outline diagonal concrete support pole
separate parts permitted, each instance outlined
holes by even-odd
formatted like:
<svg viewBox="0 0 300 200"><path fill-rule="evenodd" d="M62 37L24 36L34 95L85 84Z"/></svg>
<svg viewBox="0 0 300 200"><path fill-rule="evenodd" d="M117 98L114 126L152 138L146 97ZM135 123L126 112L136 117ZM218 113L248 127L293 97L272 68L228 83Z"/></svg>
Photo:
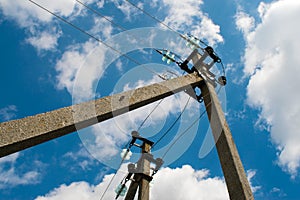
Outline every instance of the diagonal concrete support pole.
<svg viewBox="0 0 300 200"><path fill-rule="evenodd" d="M62 136L76 131L77 130L87 127L114 117L156 101L165 97L173 95L175 93L189 89L194 86L197 86L203 79L194 74L189 74L187 75L147 86L133 90L110 96L60 109L16 120L0 123L0 157L2 157L10 154Z"/></svg>
<svg viewBox="0 0 300 200"><path fill-rule="evenodd" d="M203 97L211 127L216 144L218 154L221 165L229 194L231 200L254 200L254 198L248 181L241 161L238 152L227 123L214 87L211 82L205 81L200 87Z"/></svg>

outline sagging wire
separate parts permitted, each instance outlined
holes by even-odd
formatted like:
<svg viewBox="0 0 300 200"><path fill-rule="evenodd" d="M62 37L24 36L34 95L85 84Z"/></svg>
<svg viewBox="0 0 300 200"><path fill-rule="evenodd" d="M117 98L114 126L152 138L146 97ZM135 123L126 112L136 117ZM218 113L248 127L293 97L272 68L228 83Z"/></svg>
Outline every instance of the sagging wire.
<svg viewBox="0 0 300 200"><path fill-rule="evenodd" d="M133 3L132 1L126 0L126 2L127 2L134 7L142 12L146 15L148 16L171 31L177 34L184 39L191 43L194 47L199 48L203 50L205 49L198 44L201 43L206 47L210 47L207 43L200 39L194 36L189 33L185 34L183 34L177 31L160 20L156 17L150 14L150 13L146 11L142 8ZM221 65L223 76L226 76L226 73L224 65L222 62L221 58L218 63L222 64ZM214 53L219 57L216 52ZM198 40L200 42L198 43L197 42Z"/></svg>
<svg viewBox="0 0 300 200"><path fill-rule="evenodd" d="M63 22L69 25L77 30L81 32L100 43L111 49L120 55L124 57L138 65L142 65L139 62L125 54L124 54L120 51L109 45L100 39L89 33L78 26L72 23L56 14L45 7L32 0L27 0L30 2L34 4L45 11L52 15ZM130 151L131 144L129 144L129 147L128 146L126 152L122 159L116 172L113 176L105 190L100 199L102 200L104 196L115 177L117 173L124 161L126 157ZM165 78L156 72L148 68L146 68L147 70L156 75L162 79L165 80ZM80 3L78 0L76 1ZM154 112L153 110L151 113ZM128 144L126 145L127 147L128 145Z"/></svg>
<svg viewBox="0 0 300 200"><path fill-rule="evenodd" d="M163 135L159 138L157 142L154 143L150 149L150 150L154 148L154 146L160 142L170 131L175 125L181 117L184 112L186 109L188 105L191 98L192 97L189 97L183 109L180 113L178 117L176 119ZM128 180L126 181L123 179L120 184L121 187L120 187L116 189L117 193L116 199L120 196L121 192L123 192L126 184ZM154 169L151 176L150 176L152 180L153 177L157 172L160 167L157 166L156 169ZM155 110L158 106L160 104L156 104L158 105L152 110ZM125 177L127 177L131 176L130 173ZM146 119L144 121L150 116L148 115ZM148 113L151 115L152 112ZM162 99L159 103L161 103ZM132 144L131 147L133 144L132 142ZM137 164L136 162L135 164ZM129 150L128 151L129 153Z"/></svg>
<svg viewBox="0 0 300 200"><path fill-rule="evenodd" d="M206 109L201 113L197 119L193 121L189 127L188 127L181 133L179 135L172 143L165 152L162 157L162 159L164 159L173 146L178 142L180 138L181 138L196 124L204 115L207 111L206 112L207 107L211 105L212 102L211 101L206 105L205 106ZM217 92L218 95L222 87L219 87L218 91ZM207 94L207 96L209 95L211 94Z"/></svg>

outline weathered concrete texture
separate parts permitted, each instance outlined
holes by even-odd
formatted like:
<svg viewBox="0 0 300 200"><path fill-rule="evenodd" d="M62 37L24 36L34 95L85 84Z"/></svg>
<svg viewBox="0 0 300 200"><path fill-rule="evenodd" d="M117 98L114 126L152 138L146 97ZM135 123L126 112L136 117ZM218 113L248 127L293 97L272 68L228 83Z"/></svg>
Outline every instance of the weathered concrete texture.
<svg viewBox="0 0 300 200"><path fill-rule="evenodd" d="M236 147L234 142L229 128L216 93L214 87L208 82L200 86L204 100L213 134L216 144L217 150L225 179L230 198L232 200L253 200L254 198L248 181L241 161Z"/></svg>
<svg viewBox="0 0 300 200"><path fill-rule="evenodd" d="M193 73L185 76L154 84L134 90L121 93L87 102L32 116L17 120L0 123L0 157L2 157L24 149L50 140L56 138L97 123L103 121L153 102L193 86L199 85L202 79Z"/></svg>

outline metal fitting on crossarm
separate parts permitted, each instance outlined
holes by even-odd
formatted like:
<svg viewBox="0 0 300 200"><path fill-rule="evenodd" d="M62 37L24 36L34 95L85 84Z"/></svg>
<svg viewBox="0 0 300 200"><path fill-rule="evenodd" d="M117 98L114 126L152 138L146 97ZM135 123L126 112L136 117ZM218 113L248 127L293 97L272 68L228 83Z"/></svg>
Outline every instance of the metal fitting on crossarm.
<svg viewBox="0 0 300 200"><path fill-rule="evenodd" d="M132 134L132 140L130 144L131 144L140 148L142 147L142 146L134 142L136 142L136 140L139 140L150 145L151 146L153 146L154 142L151 141L145 138L141 137L137 131L132 131L131 136Z"/></svg>

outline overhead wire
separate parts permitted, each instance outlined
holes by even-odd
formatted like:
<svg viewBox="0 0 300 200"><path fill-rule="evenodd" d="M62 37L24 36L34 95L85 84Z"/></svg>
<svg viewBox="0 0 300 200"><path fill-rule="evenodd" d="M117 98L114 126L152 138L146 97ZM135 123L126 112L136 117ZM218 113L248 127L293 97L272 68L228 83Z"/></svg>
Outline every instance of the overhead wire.
<svg viewBox="0 0 300 200"><path fill-rule="evenodd" d="M128 0L125 1L148 16L156 21L160 24L172 31L180 35L180 36L184 36L182 34L169 26L143 9ZM186 130L182 132L168 148L162 157L162 158L166 158L165 157L171 149L178 141L181 137L182 137L199 121L203 116L206 112L207 111L203 111L200 115ZM168 129L158 140L151 148L155 148L153 147L158 144L169 132L175 125L180 118L187 106L190 99L190 96L183 110L173 123ZM159 105L162 102L163 98L148 115L142 123L138 129L139 130L150 116ZM106 19L112 23L123 30L127 30L121 26L118 25L112 21L105 17L104 18ZM101 14L95 10L87 7L89 9L93 12L103 17ZM225 69L222 61L221 60L221 65L224 76L225 74ZM208 44L201 40L199 41L206 46L208 46ZM210 101L210 103L205 106L209 106L211 103ZM80 3L80 2L81 1L77 0L76 1Z"/></svg>
<svg viewBox="0 0 300 200"><path fill-rule="evenodd" d="M108 21L113 25L124 31L127 31L127 29L120 25L114 22L107 17L103 15L99 12L86 4L78 0L75 1L77 2L83 6L97 15L103 18ZM158 107L162 102L165 99L161 99L147 116L140 125L137 130L138 131L139 131L151 115ZM110 186L115 177L117 173L124 161L124 158L127 156L125 155L122 159L120 163L117 171L112 178L109 183L101 197L102 200L104 196ZM164 134L160 140L170 131L172 127L171 126L165 134ZM175 122L172 126L176 125L175 124L178 120L182 114L183 113L181 113ZM159 74L158 75L159 77L165 80L166 79ZM128 146L129 142L125 145ZM187 103L185 107L187 106L188 102Z"/></svg>
<svg viewBox="0 0 300 200"><path fill-rule="evenodd" d="M99 16L103 18L109 22L113 25L124 31L128 30L126 29L122 26L116 23L112 20L108 18L108 17L102 14L98 11L94 9L90 6L89 6L81 1L79 0L74 0L86 8Z"/></svg>
<svg viewBox="0 0 300 200"><path fill-rule="evenodd" d="M123 53L110 45L106 43L102 40L89 33L78 26L70 22L62 17L61 17L43 6L32 0L27 0L29 1L50 14L54 16L60 20L74 28L88 36L93 39L104 45L122 56L126 57L129 60L138 65L142 64L140 63L134 59Z"/></svg>
<svg viewBox="0 0 300 200"><path fill-rule="evenodd" d="M179 35L180 37L185 38L185 36L181 33L168 25L162 21L160 20L156 17L152 15L148 12L146 11L142 8L132 2L133 1L128 0L124 0L132 6L144 13L144 14L148 16L154 20L168 29L173 32ZM224 75L224 77L226 73L224 65L222 61L220 62L221 66ZM197 39L204 45L206 46L210 46L207 43L202 40L195 37ZM201 46L200 48L202 49Z"/></svg>
<svg viewBox="0 0 300 200"><path fill-rule="evenodd" d="M189 97L184 107L184 108L176 119L173 123L168 129L160 138L157 143L156 141L153 146L152 145L151 150L155 145L156 144L160 142L174 126L180 118L185 110L186 109L191 97ZM151 115L158 107L162 102L165 99L161 99L157 105L156 103L156 105L147 116L143 121L139 127L138 130L140 130L140 129ZM117 173L118 172L116 172L110 181L103 194L100 200L102 200L102 199L110 186ZM123 156L122 160L119 166L119 170L125 159L126 156L127 155ZM127 145L131 142L128 142L126 146L129 146ZM128 152L128 147L127 150ZM118 169L117 171L119 171Z"/></svg>
<svg viewBox="0 0 300 200"><path fill-rule="evenodd" d="M90 6L86 4L79 0L74 0L95 14L103 18L118 28L123 31L128 31L128 29L127 29L121 25L116 23L112 20L107 17L98 11L94 9ZM160 78L164 80L166 80L165 78L158 73L151 69L143 65L143 69L144 68L152 73L156 75ZM142 38L135 38L137 37L132 35L135 39L140 39L138 40L143 41L146 39ZM139 65L141 65L140 62Z"/></svg>
<svg viewBox="0 0 300 200"><path fill-rule="evenodd" d="M143 9L132 2L128 0L124 0L127 2L131 5L145 14L151 18L159 23L173 32L178 33L176 34L182 35L182 34L171 27L169 26L165 23L160 20L152 15L148 12Z"/></svg>
<svg viewBox="0 0 300 200"><path fill-rule="evenodd" d="M105 189L100 199L101 200L103 199L105 195L112 183L112 182L116 176L121 167L124 162L126 157L129 152L130 148L128 145L130 144L130 142L129 140L125 146L126 148L126 152L124 156L123 156L121 161L116 171L116 172L111 179L109 183ZM158 107L162 102L165 99L161 99L151 111L142 122L138 128L137 130L139 131L151 115Z"/></svg>
<svg viewBox="0 0 300 200"><path fill-rule="evenodd" d="M155 142L151 148L152 150L165 136L166 138L166 136L172 129L181 117L184 112L186 109L188 105L191 98L190 95L183 109L177 117L172 124L159 139Z"/></svg>
<svg viewBox="0 0 300 200"><path fill-rule="evenodd" d="M142 122L138 128L137 131L139 131L148 119L151 115L158 107L162 102L164 99L161 99L152 110L146 117Z"/></svg>
<svg viewBox="0 0 300 200"><path fill-rule="evenodd" d="M36 2L32 0L27 0L30 2L34 4L45 11L54 16L63 22L69 25L77 30L81 32L100 43L101 43L112 50L136 64L139 65L141 65L141 63L140 63L134 59L123 53L110 45L106 43L102 40L96 37L88 32L84 30L78 26L72 23L60 16L51 11L45 7ZM116 172L113 176L105 190L100 199L102 200L108 189L115 177L117 173L124 161L126 156L124 156L121 161ZM147 117L140 126L140 128L142 127L145 122L158 106L161 103L162 99L156 106L149 114ZM144 66L147 70L165 80L165 78L158 73ZM116 26L117 26L120 28L122 27L120 26L119 26L115 23L106 17L102 15L103 19L104 18L109 21ZM81 2L77 0L76 1L81 4L87 8L91 10L91 8L86 6L86 5ZM100 12L96 13L101 16ZM93 10L93 12L97 12L98 11ZM129 142L128 144L125 146L128 146Z"/></svg>
<svg viewBox="0 0 300 200"><path fill-rule="evenodd" d="M150 146L150 150L164 138L175 125L182 115L183 113L186 109L188 105L191 98L192 97L189 97L183 109L180 113L179 115L173 123L168 129L158 140L158 142L157 140L151 148ZM163 99L156 105L156 106L152 111L152 112L151 111L143 122L142 124L146 121L153 111L155 110L162 101ZM111 180L108 186L105 191L105 193L107 192L108 188L111 184L112 181L113 180ZM143 197L145 193L143 191L141 199L143 199ZM113 179L116 175L115 173L114 176L111 178ZM120 182L122 183L125 178ZM102 200L102 199L103 198L99 199ZM154 173L152 176L153 177Z"/></svg>
<svg viewBox="0 0 300 200"><path fill-rule="evenodd" d="M164 159L169 152L172 148L179 140L180 139L186 134L187 134L190 129L203 117L206 112L206 110L205 110L199 115L200 116L189 125L191 126L189 126L182 132L180 134L172 143L165 152L161 158ZM150 184L147 185L148 188L146 189L145 190L142 194L142 198L140 199L143 199L143 197L150 186ZM211 101L205 106L206 108L211 105ZM218 95L219 93L221 88L221 86L217 92ZM204 95L207 96L211 94L206 94L208 95ZM153 176L154 175L150 176L153 177Z"/></svg>
<svg viewBox="0 0 300 200"><path fill-rule="evenodd" d="M45 7L32 0L27 0L30 2L54 16L63 22L67 24L86 35L109 48L122 56L123 56L134 63L138 65L142 65L139 62L115 48L95 36L84 30L78 26L72 23L60 16L51 11ZM170 30L182 36L182 34L177 31L161 21L130 1L126 0L126 2L127 2L153 19ZM82 1L76 0L79 3L83 6L105 19L115 26L123 30L123 31L127 30L125 28L115 23L107 17L103 15L99 12L83 3ZM194 121L171 145L164 154L163 159L169 151L176 142L203 116L205 112L203 112L199 117L199 118ZM190 96L183 110L171 126L159 139L156 144L160 142L168 133L175 125L176 123L179 119L186 108L190 99ZM107 188L105 190L101 197L102 200L104 196L116 175L117 173L124 161L126 156L125 155L122 159L121 163L120 163L117 171L112 178L109 183ZM162 102L163 98L154 108L148 115L138 128L139 129L143 126L146 121L159 105ZM165 80L166 79L156 72L150 69L147 69L152 73L153 73L161 78ZM224 70L223 62L222 66Z"/></svg>
<svg viewBox="0 0 300 200"><path fill-rule="evenodd" d="M127 2L150 17L155 20L159 23L166 27L170 30L180 35L182 35L182 34L175 30L147 12L141 8L134 4L128 0L126 0ZM155 147L169 132L175 125L180 118L187 106L190 99L190 96L183 110L173 123L168 129L154 144L151 148L151 149ZM90 7L78 0L76 0L77 2L81 4L88 9L98 15L102 17L108 21L122 30L124 31L128 30L123 27L122 26L115 23L111 20L106 17L99 12ZM197 119L175 140L167 150L164 155L163 158L165 157L168 152L178 140L188 132L190 128L192 128L196 122L200 120L200 119L205 113L206 112L202 112L199 117L198 119ZM141 124L138 129L138 132L144 124L151 115L160 104L163 100L163 98L147 116ZM204 42L205 41L200 40L198 40L202 43L207 46L209 45ZM223 71L224 72L225 71L224 68L223 63L221 63Z"/></svg>
<svg viewBox="0 0 300 200"><path fill-rule="evenodd" d="M197 123L204 115L207 111L205 109L199 116L196 120L193 121L189 127L188 127L182 132L180 134L172 143L165 152L161 158L164 159L173 146L178 142L180 138L181 138ZM148 184L146 189L145 190L142 194L141 200L142 198L143 200L143 197L150 186L150 184ZM206 108L211 105L211 101L205 106ZM220 87L217 92L218 95L221 89L221 87ZM203 97L210 95L211 94L208 94ZM153 176L154 175L150 176L153 177Z"/></svg>
<svg viewBox="0 0 300 200"><path fill-rule="evenodd" d="M115 22L104 15L90 6L86 4L79 0L74 0L95 14L103 18L109 22L116 27L122 30L122 31L126 31L128 30L119 24L115 23ZM184 38L184 35L177 31L149 13L132 2L128 0L125 1L148 16L167 28L173 32ZM159 74L149 68L145 66L142 66L146 69L152 73L156 74L159 77L164 80L165 80L165 78ZM225 77L225 68L223 63L222 60L220 62L223 74ZM202 40L194 36L195 38L196 39L206 46L210 46ZM176 56L181 59L177 54L173 54ZM140 65L140 63L135 62L135 63ZM202 50L204 49L200 47ZM143 37L142 40L144 40ZM126 57L125 55L124 57ZM136 37L135 38L136 40Z"/></svg>
<svg viewBox="0 0 300 200"><path fill-rule="evenodd" d="M119 54L119 55L124 57L131 61L132 62L138 65L141 65L141 63L129 56L125 54L119 50L108 44L102 40L93 35L88 32L84 30L78 26L70 22L64 18L56 14L45 7L36 2L32 0L27 0L30 2L34 4L45 11L54 16L58 19L74 28L79 31L93 39L100 43ZM165 80L160 74L151 69L144 66L145 69L156 75L162 79Z"/></svg>
<svg viewBox="0 0 300 200"><path fill-rule="evenodd" d="M100 198L100 200L102 200L104 197L109 188L117 174L117 173L121 167L121 166L123 163L125 159L125 155L122 159L122 160L119 165L118 168L118 169L111 179L110 180L107 187L105 189Z"/></svg>
<svg viewBox="0 0 300 200"><path fill-rule="evenodd" d="M165 158L165 157L171 149L179 140L181 138L198 122L204 115L207 111L206 111L208 106L210 106L212 102L211 101L206 105L205 106L206 109L201 113L197 119L193 121L189 127L188 127L181 133L180 134L172 143L165 152L162 157L162 159ZM222 87L220 87L217 92L218 95ZM211 94L207 94L207 96L209 95Z"/></svg>

